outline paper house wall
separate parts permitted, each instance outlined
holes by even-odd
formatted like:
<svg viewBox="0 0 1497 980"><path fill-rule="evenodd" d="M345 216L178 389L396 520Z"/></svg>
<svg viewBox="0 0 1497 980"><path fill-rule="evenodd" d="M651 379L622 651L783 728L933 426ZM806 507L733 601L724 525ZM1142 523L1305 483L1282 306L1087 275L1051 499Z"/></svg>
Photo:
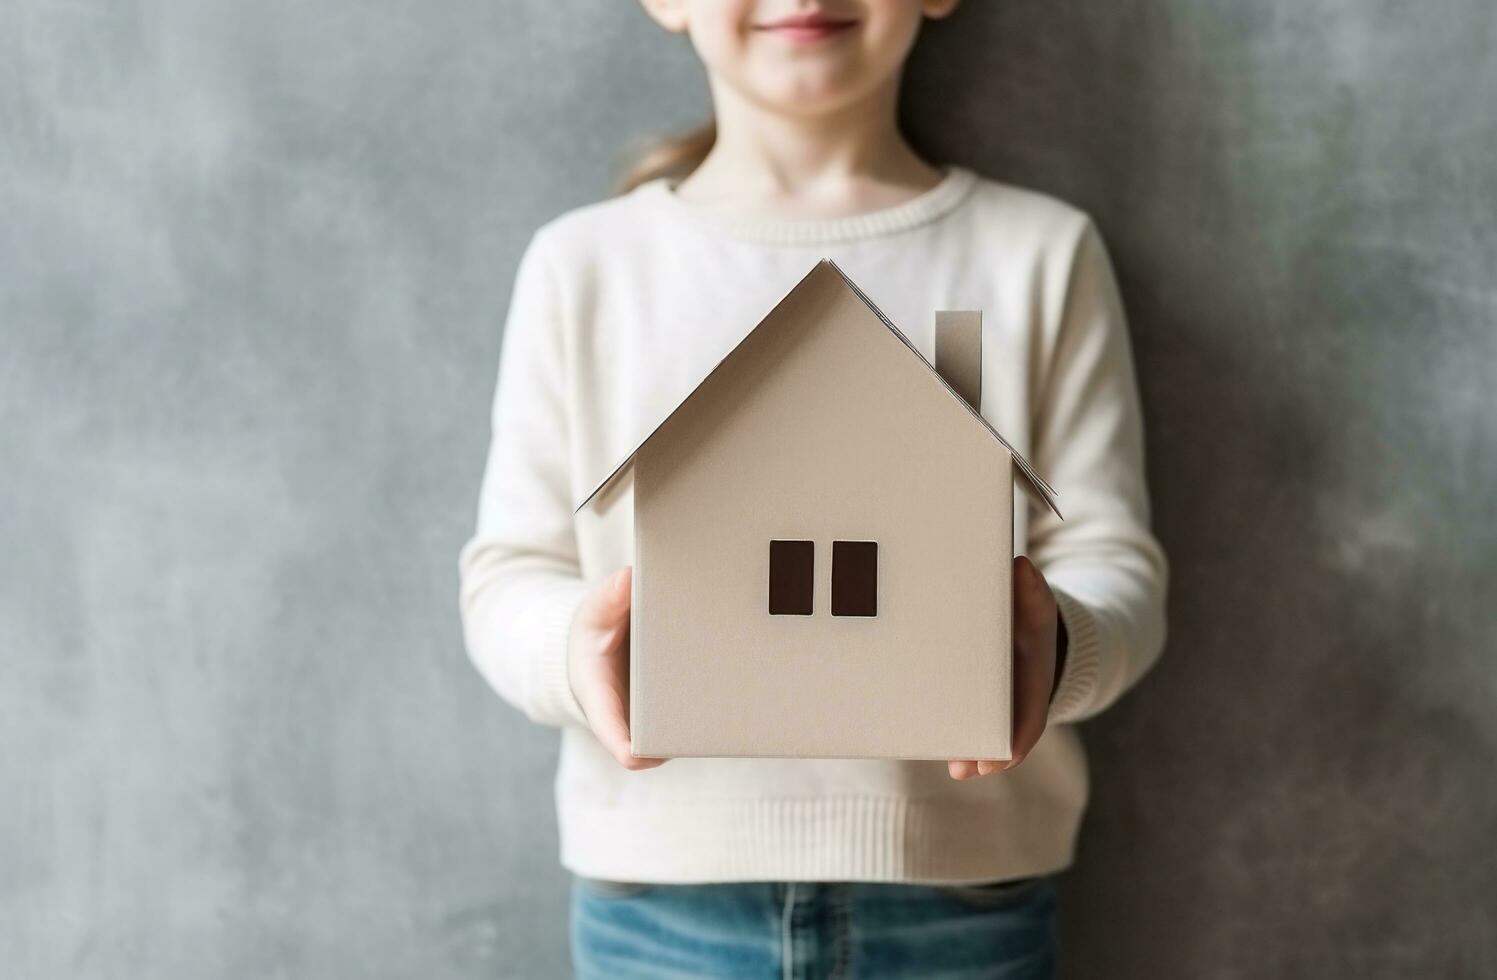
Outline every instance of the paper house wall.
<svg viewBox="0 0 1497 980"><path fill-rule="evenodd" d="M936 366L932 366L832 261L822 259L577 508L629 506L622 488L632 478L635 545L631 627L630 708L633 753L638 756L864 757L926 759L1010 758L1013 516L1015 480L1054 510L1053 490L980 415L980 312L937 311Z"/></svg>

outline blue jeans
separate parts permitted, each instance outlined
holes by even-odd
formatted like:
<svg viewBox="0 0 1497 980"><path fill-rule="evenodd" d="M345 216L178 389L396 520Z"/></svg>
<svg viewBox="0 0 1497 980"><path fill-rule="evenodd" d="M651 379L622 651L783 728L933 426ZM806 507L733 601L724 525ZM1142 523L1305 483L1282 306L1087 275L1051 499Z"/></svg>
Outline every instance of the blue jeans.
<svg viewBox="0 0 1497 980"><path fill-rule="evenodd" d="M843 980L905 977L935 980L1050 980L1056 972L1057 922L1054 882L1047 876L993 885L928 885L852 882L738 882L703 884L660 884L606 881L572 877L570 938L573 963L578 980L651 978L738 978Z"/></svg>

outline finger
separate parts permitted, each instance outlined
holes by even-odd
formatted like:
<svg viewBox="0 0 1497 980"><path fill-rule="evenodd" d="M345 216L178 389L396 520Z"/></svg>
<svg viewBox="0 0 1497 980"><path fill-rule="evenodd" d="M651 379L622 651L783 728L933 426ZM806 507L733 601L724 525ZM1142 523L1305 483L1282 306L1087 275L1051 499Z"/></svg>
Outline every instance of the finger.
<svg viewBox="0 0 1497 980"><path fill-rule="evenodd" d="M627 710L620 689L611 685L590 688L583 707L595 735L603 746L624 768L633 771L656 767L668 760L661 758L633 756L631 748L631 739L627 721Z"/></svg>
<svg viewBox="0 0 1497 980"><path fill-rule="evenodd" d="M601 686L589 685L584 702L583 707L595 735L606 750L622 764L630 751L630 738L624 708L617 692L608 683Z"/></svg>
<svg viewBox="0 0 1497 980"><path fill-rule="evenodd" d="M660 757L653 757L631 756L631 763L625 767L637 771L655 768L668 762L670 758Z"/></svg>
<svg viewBox="0 0 1497 980"><path fill-rule="evenodd" d="M1018 684L1019 691L1016 700L1018 715L1015 721L1015 732L1013 746L1013 758L1004 766L1005 770L1020 763L1042 736L1047 721L1048 695L1050 684L1050 671L1042 671L1032 666L1028 670L1021 669Z"/></svg>
<svg viewBox="0 0 1497 980"><path fill-rule="evenodd" d="M589 625L607 638L590 671L592 683L585 685L587 695L583 707L596 737L624 768L634 771L659 767L667 758L636 756L632 754L628 717L628 649L627 628L629 621L632 568L626 565L608 579L587 598L593 603L582 615L589 617Z"/></svg>
<svg viewBox="0 0 1497 980"><path fill-rule="evenodd" d="M1000 771L1007 771L1021 764L1043 735L1046 723L1044 698L1031 694L1029 703L1025 705L1016 725L1016 732L1011 759L1000 764Z"/></svg>
<svg viewBox="0 0 1497 980"><path fill-rule="evenodd" d="M1056 634L1058 613L1053 594L1037 567L1025 555L1015 558L1015 708L1013 758L1000 767L1002 772L1019 765L1042 736L1047 719L1049 693L1053 684Z"/></svg>
<svg viewBox="0 0 1497 980"><path fill-rule="evenodd" d="M971 778L977 774L977 763L972 760L948 760L948 770L951 778L960 780Z"/></svg>
<svg viewBox="0 0 1497 980"><path fill-rule="evenodd" d="M1056 604L1053 592L1043 574L1027 556L1021 555L1014 558L1014 592L1015 628L1017 633L1026 634L1030 638L1037 638L1047 630L1053 632Z"/></svg>

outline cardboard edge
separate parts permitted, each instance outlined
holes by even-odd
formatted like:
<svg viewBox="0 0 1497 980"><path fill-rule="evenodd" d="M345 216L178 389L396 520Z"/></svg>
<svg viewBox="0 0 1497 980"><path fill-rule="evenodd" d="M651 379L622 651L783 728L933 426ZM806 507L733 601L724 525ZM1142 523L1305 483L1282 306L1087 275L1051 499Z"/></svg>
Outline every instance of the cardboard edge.
<svg viewBox="0 0 1497 980"><path fill-rule="evenodd" d="M1017 706L1016 691L1016 675L1014 658L1015 615L1013 582L1015 518L1012 493L1010 489L1006 521L1008 528L1008 576L1010 583L1006 599L1008 606L1007 635L1004 639L1004 649L999 653L1004 659L1003 665L1006 677L1009 725L1003 739L1005 752L1000 761L1011 761L1013 757L1013 745Z"/></svg>
<svg viewBox="0 0 1497 980"><path fill-rule="evenodd" d="M936 310L934 316L934 366L968 404L981 411L983 392L983 365L982 310Z"/></svg>
<svg viewBox="0 0 1497 980"><path fill-rule="evenodd" d="M641 558L639 524L633 521L633 565L631 575L630 618L628 639L629 647L629 677L628 720L631 755L640 756L643 741L648 741L641 736L637 722L640 716L638 701L640 687L638 673L637 642L641 632L637 629L641 595L639 589Z"/></svg>

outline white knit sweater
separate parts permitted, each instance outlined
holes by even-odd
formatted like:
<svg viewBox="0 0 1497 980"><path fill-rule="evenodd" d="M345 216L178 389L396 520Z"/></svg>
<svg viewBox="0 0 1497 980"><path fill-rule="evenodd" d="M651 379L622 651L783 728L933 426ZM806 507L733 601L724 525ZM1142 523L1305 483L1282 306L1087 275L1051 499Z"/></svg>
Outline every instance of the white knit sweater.
<svg viewBox="0 0 1497 980"><path fill-rule="evenodd" d="M1069 864L1087 796L1086 761L1073 723L1106 708L1150 667L1164 646L1167 561L1151 532L1140 407L1128 334L1107 252L1087 214L1051 197L949 167L939 185L900 206L838 219L731 218L678 198L665 179L555 218L536 231L519 264L505 327L476 532L460 552L461 607L467 651L498 694L536 722L562 729L556 785L562 865L584 876L666 882L766 880L988 881L1058 870ZM675 759L655 769L627 772L596 741L566 680L566 641L571 615L586 589L633 558L630 509L574 516L574 505L684 397L716 362L822 257L832 258L929 358L936 309L983 309L984 414L1056 489L1064 521L1017 493L1014 548L1035 560L1056 593L1069 634L1069 654L1044 737L1023 764L1009 772L957 782L942 761Z"/></svg>

